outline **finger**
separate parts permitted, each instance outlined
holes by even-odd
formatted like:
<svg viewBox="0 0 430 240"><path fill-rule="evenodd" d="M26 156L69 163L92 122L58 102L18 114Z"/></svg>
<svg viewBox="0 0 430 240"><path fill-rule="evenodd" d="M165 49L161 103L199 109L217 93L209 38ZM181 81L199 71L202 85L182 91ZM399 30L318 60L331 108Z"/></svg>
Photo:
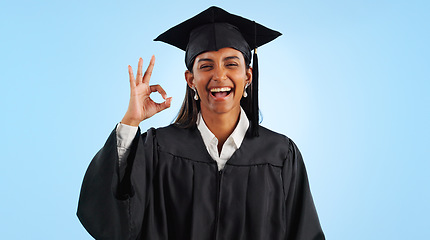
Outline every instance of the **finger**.
<svg viewBox="0 0 430 240"><path fill-rule="evenodd" d="M151 77L154 66L155 61L155 57L154 54L151 58L149 65L147 69L144 74L142 82L147 83L149 83L149 81Z"/></svg>
<svg viewBox="0 0 430 240"><path fill-rule="evenodd" d="M171 105L172 97L170 97L166 99L167 100L161 103L156 103L156 108L157 112L163 111L164 110L170 107Z"/></svg>
<svg viewBox="0 0 430 240"><path fill-rule="evenodd" d="M151 92L156 92L160 93L164 100L165 99L167 98L167 95L164 89L159 85L151 85L150 88Z"/></svg>
<svg viewBox="0 0 430 240"><path fill-rule="evenodd" d="M141 58L139 58L138 65L137 76L136 74L137 83L138 85L141 81L142 77L142 73L143 59Z"/></svg>
<svg viewBox="0 0 430 240"><path fill-rule="evenodd" d="M135 79L133 73L132 67L129 65L128 64L128 68L129 76L130 86L131 88L135 87L136 83L135 84Z"/></svg>

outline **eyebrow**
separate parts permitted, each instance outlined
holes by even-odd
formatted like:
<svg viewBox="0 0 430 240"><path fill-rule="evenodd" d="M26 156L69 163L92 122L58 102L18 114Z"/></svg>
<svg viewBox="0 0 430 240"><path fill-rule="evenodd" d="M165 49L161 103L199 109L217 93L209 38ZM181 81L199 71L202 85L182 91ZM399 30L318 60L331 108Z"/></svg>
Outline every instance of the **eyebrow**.
<svg viewBox="0 0 430 240"><path fill-rule="evenodd" d="M230 57L226 57L222 60L225 61L233 59L239 59L239 57L235 56L228 56ZM210 62L214 62L214 60L209 58L201 58L203 59L199 59L198 62L208 61Z"/></svg>
<svg viewBox="0 0 430 240"><path fill-rule="evenodd" d="M201 58L203 59L199 59L198 62L209 61L210 62L214 62L212 59L208 58Z"/></svg>
<svg viewBox="0 0 430 240"><path fill-rule="evenodd" d="M224 61L228 60L235 59L239 60L239 57L235 56L231 56L224 58Z"/></svg>

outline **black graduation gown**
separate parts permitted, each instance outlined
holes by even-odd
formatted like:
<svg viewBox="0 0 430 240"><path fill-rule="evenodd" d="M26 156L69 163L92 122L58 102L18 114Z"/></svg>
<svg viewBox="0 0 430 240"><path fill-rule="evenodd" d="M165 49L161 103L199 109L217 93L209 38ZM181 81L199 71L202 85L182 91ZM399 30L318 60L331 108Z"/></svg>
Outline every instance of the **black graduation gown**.
<svg viewBox="0 0 430 240"><path fill-rule="evenodd" d="M104 146L96 155L89 166L83 181L77 214L81 222L90 234L97 239L116 239L191 240L263 240L315 240L324 239L309 187L305 167L300 153L295 144L288 138L260 126L260 137L250 137L248 132L241 146L227 162L223 171L218 171L216 162L211 158L196 127L184 129L171 125L165 128L151 129L141 135L139 130L133 142L131 152L125 168L119 170L115 129L111 134Z"/></svg>

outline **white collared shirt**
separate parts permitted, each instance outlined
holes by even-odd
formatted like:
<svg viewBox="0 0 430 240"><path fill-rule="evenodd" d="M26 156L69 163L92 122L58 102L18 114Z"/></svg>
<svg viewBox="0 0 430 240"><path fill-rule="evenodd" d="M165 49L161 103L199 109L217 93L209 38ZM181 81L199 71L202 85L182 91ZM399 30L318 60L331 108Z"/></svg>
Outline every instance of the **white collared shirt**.
<svg viewBox="0 0 430 240"><path fill-rule="evenodd" d="M208 152L211 157L217 162L218 167L219 171L223 169L226 163L231 157L234 153L241 145L249 126L249 122L247 117L242 107L241 110L238 124L232 133L227 139L223 145L219 155L218 148L218 140L213 133L209 130L204 121L200 112L198 115L198 118L196 123Z"/></svg>
<svg viewBox="0 0 430 240"><path fill-rule="evenodd" d="M196 124L208 152L211 157L216 161L218 166L218 170L222 170L228 160L241 145L249 126L249 122L245 112L241 107L241 109L238 124L232 133L227 139L222 147L220 155L218 152L218 140L215 136L207 127L200 113L198 114L198 118ZM119 164L121 165L122 161L127 158L130 150L130 147L138 129L138 127L130 126L125 124L119 123L116 128L117 140L117 148L119 160Z"/></svg>

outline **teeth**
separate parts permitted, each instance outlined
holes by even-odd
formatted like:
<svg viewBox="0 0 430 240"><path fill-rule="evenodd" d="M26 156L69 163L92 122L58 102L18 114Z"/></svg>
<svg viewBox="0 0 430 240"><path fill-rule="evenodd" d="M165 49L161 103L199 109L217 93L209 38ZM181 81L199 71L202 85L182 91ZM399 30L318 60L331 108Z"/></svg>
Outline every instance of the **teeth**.
<svg viewBox="0 0 430 240"><path fill-rule="evenodd" d="M224 87L220 88L213 88L209 91L214 92L222 92L231 91L231 88L229 87Z"/></svg>

